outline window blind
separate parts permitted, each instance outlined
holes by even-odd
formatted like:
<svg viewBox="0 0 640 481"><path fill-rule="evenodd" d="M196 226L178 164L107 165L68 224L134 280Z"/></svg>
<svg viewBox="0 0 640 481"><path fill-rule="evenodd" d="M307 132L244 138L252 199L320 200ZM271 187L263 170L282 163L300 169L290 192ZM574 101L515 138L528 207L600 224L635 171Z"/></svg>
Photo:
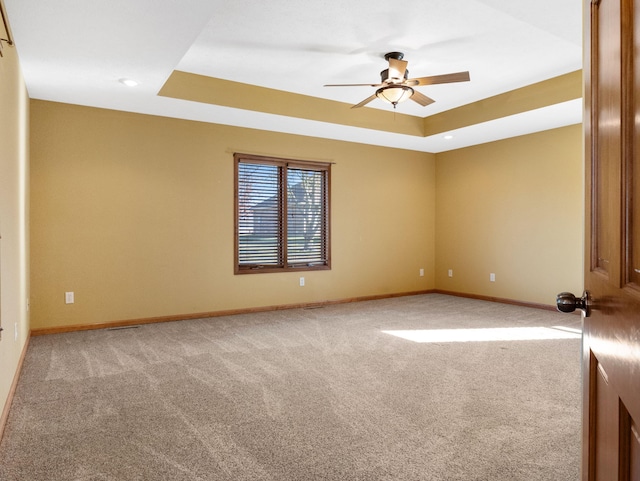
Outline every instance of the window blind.
<svg viewBox="0 0 640 481"><path fill-rule="evenodd" d="M325 269L330 268L329 215L329 164L301 162L235 154L236 166L236 233L236 273L267 272L290 270Z"/></svg>

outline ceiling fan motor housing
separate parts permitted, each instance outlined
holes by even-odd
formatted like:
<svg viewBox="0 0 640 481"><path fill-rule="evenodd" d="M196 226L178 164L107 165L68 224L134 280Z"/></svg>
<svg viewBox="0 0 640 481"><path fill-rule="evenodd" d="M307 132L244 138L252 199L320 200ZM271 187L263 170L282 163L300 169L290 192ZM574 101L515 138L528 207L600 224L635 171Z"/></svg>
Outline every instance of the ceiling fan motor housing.
<svg viewBox="0 0 640 481"><path fill-rule="evenodd" d="M389 68L384 70L380 72L381 79L381 83L387 83L387 82L389 78ZM408 69L405 69L404 77L404 81L408 79L409 72Z"/></svg>
<svg viewBox="0 0 640 481"><path fill-rule="evenodd" d="M394 77L389 78L389 69L385 69L380 73L381 77L382 83L386 83L393 84L402 83L408 79L409 72L405 67L404 78ZM385 60L389 61L393 60L397 60L399 61L403 59L404 55L402 52L389 52L384 55ZM406 61L405 66L406 68Z"/></svg>

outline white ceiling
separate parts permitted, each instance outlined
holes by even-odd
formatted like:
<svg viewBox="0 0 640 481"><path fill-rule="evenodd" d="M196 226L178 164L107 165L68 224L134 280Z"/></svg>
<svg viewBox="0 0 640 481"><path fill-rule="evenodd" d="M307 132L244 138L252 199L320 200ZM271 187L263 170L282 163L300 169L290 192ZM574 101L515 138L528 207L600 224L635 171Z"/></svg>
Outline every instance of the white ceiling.
<svg viewBox="0 0 640 481"><path fill-rule="evenodd" d="M354 104L374 93L372 87L328 88L323 84L379 82L379 72L387 67L383 54L390 51L403 51L412 78L469 70L471 82L419 87L437 102L424 108L411 101L399 105L396 112L425 117L582 68L582 0L425 0L407 3L376 0L273 0L269 1L243 0L4 0L9 17L30 98L121 110L433 152L437 152L581 122L582 106L579 100L458 130L448 142L440 135L422 138L162 97L157 94L173 69ZM390 105L376 99L365 108L392 109ZM118 82L122 78L135 79L141 84L131 89Z"/></svg>

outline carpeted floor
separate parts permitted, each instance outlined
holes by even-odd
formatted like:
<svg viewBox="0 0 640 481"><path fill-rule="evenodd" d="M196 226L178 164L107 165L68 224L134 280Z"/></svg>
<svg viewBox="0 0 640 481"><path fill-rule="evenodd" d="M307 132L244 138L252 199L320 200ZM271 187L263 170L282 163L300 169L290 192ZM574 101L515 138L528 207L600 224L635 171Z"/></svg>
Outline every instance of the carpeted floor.
<svg viewBox="0 0 640 481"><path fill-rule="evenodd" d="M89 331L32 338L0 450L0 479L8 481L197 480L371 480L578 481L579 475L580 435L580 336L564 339L508 340L415 342L384 331L404 331L420 334L419 341L429 341L432 330L455 329L454 334L481 332L464 329L521 328L563 326L579 330L580 317L545 311L434 294L323 307L147 325L129 329ZM545 329L547 333L566 333L572 330ZM530 330L509 330L526 336Z"/></svg>

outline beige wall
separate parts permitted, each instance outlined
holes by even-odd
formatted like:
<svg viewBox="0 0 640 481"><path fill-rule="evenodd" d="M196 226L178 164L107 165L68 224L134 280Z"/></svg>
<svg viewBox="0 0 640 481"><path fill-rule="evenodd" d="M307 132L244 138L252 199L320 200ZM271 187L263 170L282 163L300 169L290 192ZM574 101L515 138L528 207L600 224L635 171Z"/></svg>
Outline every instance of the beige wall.
<svg viewBox="0 0 640 481"><path fill-rule="evenodd" d="M435 156L430 154L83 107L33 100L31 104L32 325L33 329L233 309L301 303L432 289L434 284ZM238 152L336 162L332 171L332 267L330 271L235 276L233 270L233 153ZM73 290L76 303L66 306L63 293ZM299 287L300 274L306 278L306 287ZM419 268L425 268L425 277L419 277Z"/></svg>
<svg viewBox="0 0 640 481"><path fill-rule="evenodd" d="M246 308L273 306L436 289L552 305L557 291L582 290L582 143L578 125L435 155L335 141L39 101L31 101L32 327L36 329ZM332 181L332 271L305 272L306 287L298 287L298 273L233 276L233 155L235 151L334 162ZM74 291L76 304L64 304L64 291ZM489 272L496 273L496 282L489 282Z"/></svg>
<svg viewBox="0 0 640 481"><path fill-rule="evenodd" d="M29 159L28 134L28 99L15 48L5 46L4 55L0 60L0 244L0 322L4 329L0 343L0 411L5 405L30 328L27 304L29 295L28 218L28 193Z"/></svg>
<svg viewBox="0 0 640 481"><path fill-rule="evenodd" d="M438 289L552 305L558 291L582 292L583 201L583 174L581 125L567 127L440 154L437 158L436 259L436 285ZM490 273L496 273L496 282L489 282ZM453 269L453 277L448 277L448 269Z"/></svg>

